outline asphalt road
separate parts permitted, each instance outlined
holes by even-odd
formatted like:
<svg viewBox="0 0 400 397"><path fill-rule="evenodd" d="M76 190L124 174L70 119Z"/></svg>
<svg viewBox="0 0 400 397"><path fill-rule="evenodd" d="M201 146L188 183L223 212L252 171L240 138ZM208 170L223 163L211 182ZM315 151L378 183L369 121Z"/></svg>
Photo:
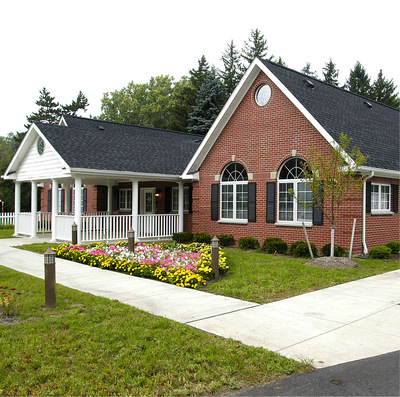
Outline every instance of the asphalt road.
<svg viewBox="0 0 400 397"><path fill-rule="evenodd" d="M370 358L359 360L317 370L310 373L304 373L285 378L279 381L240 392L237 396L400 396L400 351L394 352Z"/></svg>

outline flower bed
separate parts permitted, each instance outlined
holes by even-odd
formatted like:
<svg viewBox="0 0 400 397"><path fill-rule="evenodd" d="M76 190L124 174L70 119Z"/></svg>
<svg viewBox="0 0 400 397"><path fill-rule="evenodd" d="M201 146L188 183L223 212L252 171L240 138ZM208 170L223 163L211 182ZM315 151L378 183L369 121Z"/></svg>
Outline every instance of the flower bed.
<svg viewBox="0 0 400 397"><path fill-rule="evenodd" d="M211 245L193 243L188 245L143 243L136 243L134 253L128 251L126 242L119 242L113 245L94 243L87 245L80 245L60 244L54 249L58 257L106 269L123 272L132 275L154 279L184 287L198 288L214 278L214 273L211 266ZM226 263L226 258L220 248L219 253L219 270L221 276L230 268Z"/></svg>

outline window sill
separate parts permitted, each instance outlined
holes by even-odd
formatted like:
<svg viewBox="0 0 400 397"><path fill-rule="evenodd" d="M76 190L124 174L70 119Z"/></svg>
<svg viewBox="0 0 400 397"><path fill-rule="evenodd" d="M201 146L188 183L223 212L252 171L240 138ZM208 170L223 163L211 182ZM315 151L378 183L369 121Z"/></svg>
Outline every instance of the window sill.
<svg viewBox="0 0 400 397"><path fill-rule="evenodd" d="M298 222L283 221L279 221L275 223L275 226L292 227L301 227L303 226L302 223ZM311 222L306 222L305 225L305 227L311 227L313 226Z"/></svg>
<svg viewBox="0 0 400 397"><path fill-rule="evenodd" d="M119 209L118 212L123 213L130 213L133 211L130 209Z"/></svg>
<svg viewBox="0 0 400 397"><path fill-rule="evenodd" d="M394 215L394 212L388 211L375 211L371 210L371 215L374 216L380 215L383 216Z"/></svg>
<svg viewBox="0 0 400 397"><path fill-rule="evenodd" d="M240 220L224 219L220 219L219 221L218 219L218 223L235 224L247 225L248 223L248 221L246 220Z"/></svg>

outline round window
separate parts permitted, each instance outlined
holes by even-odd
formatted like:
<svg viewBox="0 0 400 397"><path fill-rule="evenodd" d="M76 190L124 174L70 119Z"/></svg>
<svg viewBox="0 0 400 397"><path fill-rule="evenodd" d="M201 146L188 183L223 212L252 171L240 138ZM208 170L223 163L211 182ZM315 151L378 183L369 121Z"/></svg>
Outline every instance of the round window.
<svg viewBox="0 0 400 397"><path fill-rule="evenodd" d="M39 155L42 155L44 151L44 144L45 146L43 139L39 137L37 141L37 151Z"/></svg>
<svg viewBox="0 0 400 397"><path fill-rule="evenodd" d="M256 103L260 106L265 106L268 102L270 100L271 94L271 89L269 85L263 84L265 85L261 85L257 90L255 96Z"/></svg>

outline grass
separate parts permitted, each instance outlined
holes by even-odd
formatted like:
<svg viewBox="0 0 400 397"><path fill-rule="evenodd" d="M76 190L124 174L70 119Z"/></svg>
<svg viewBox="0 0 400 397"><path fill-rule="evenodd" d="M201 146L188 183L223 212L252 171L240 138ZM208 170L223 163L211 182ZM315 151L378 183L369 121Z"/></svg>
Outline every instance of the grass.
<svg viewBox="0 0 400 397"><path fill-rule="evenodd" d="M0 324L0 395L97 395L101 396L116 395L199 395L224 394L275 380L281 377L310 369L309 365L290 360L262 348L253 348L229 339L224 339L167 319L151 315L124 304L57 285L57 308L44 308L44 281L0 266L0 278L2 286L14 287L21 294L18 315L21 321L8 325Z"/></svg>
<svg viewBox="0 0 400 397"><path fill-rule="evenodd" d="M4 239L13 238L14 230L14 226L12 225L0 225L0 239Z"/></svg>
<svg viewBox="0 0 400 397"><path fill-rule="evenodd" d="M355 260L361 267L348 269L325 269L303 265L309 260L284 256L277 256L251 251L224 248L230 269L227 275L218 282L210 284L203 289L207 291L218 294L258 303L267 303L339 284L356 280L398 269L400 264L396 261L374 260Z"/></svg>

